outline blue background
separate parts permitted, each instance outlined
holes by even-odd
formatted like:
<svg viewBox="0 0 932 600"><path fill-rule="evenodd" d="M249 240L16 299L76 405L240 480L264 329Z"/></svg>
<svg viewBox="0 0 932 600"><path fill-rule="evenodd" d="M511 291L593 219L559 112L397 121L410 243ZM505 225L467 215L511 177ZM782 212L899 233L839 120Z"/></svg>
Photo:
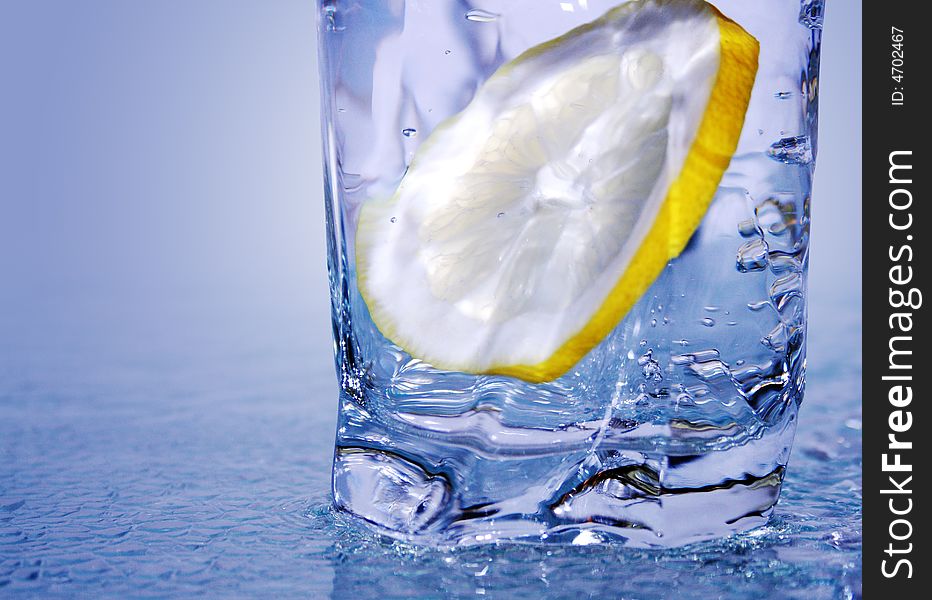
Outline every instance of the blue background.
<svg viewBox="0 0 932 600"><path fill-rule="evenodd" d="M327 511L329 466L337 392L331 356L321 181L314 3L309 0L83 0L0 0L0 594L131 595L178 593L404 596L413 589L469 595L515 588L533 597L596 594L602 590L660 598L671 580L699 593L816 598L857 594L860 569L860 1L829 4L824 35L819 155L814 195L810 285L810 382L784 497L773 525L755 535L665 555L571 551L472 551L449 554L385 545L360 535Z"/></svg>

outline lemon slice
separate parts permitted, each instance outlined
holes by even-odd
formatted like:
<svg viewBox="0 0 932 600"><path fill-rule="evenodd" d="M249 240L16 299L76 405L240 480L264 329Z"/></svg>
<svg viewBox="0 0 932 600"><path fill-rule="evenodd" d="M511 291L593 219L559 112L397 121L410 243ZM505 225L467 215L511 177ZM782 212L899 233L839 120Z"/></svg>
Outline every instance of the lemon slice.
<svg viewBox="0 0 932 600"><path fill-rule="evenodd" d="M366 203L360 213L356 242L358 287L380 332L407 352L438 368L475 373L502 374L534 382L550 381L564 374L612 330L697 230L738 142L757 68L758 41L710 5L698 0L638 0L616 7L600 18L526 52L491 75L465 109L436 128L419 149L393 197Z"/></svg>

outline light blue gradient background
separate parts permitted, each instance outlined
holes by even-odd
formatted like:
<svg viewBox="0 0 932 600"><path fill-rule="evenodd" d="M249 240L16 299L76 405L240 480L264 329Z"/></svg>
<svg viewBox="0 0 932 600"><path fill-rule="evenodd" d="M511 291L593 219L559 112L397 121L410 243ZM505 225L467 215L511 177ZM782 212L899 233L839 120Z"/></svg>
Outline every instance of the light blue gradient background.
<svg viewBox="0 0 932 600"><path fill-rule="evenodd" d="M256 379L272 377L303 405L276 406L276 394L259 395L260 410L312 412L314 423L307 436L331 436L337 401L331 351L321 175L314 1L301 0L0 0L0 420L16 419L15 408L40 397L58 399L27 410L46 411L66 425L73 405L92 403L100 386L117 386L127 403L155 390L164 395L223 394L251 368ZM829 1L823 45L819 155L813 197L810 284L810 390L826 366L854 374L860 370L860 137L861 111L860 46L861 2ZM832 401L830 395L808 394L800 418L805 422L813 404ZM0 442L0 461L19 460ZM120 415L120 399L99 410ZM154 389L139 389L139 372L155 373L141 380ZM312 447L329 449L330 438L319 438ZM325 470L329 454L316 462Z"/></svg>
<svg viewBox="0 0 932 600"><path fill-rule="evenodd" d="M314 1L310 0L160 0L156 2L109 0L0 0L0 308L5 315L0 336L2 366L42 380L52 375L65 350L120 353L136 333L189 329L191 319L239 329L244 321L306 337L307 367L322 376L331 369L320 161ZM836 319L836 312L860 307L860 2L829 2L821 84L820 148L814 194L810 286L810 364L819 364L820 352L832 352L823 322ZM46 343L59 347L61 357L45 354ZM319 409L335 409L335 397Z"/></svg>

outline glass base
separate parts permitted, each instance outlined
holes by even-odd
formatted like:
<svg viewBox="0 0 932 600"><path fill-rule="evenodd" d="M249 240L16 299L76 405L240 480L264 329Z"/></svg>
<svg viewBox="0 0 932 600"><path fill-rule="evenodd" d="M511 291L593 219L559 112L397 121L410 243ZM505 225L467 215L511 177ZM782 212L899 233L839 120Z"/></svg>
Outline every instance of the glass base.
<svg viewBox="0 0 932 600"><path fill-rule="evenodd" d="M511 542L584 545L606 544L645 548L674 547L742 532L767 523L778 499L796 425L796 404L790 403L771 425L739 434L729 428L673 422L662 426L647 424L618 431L607 424L587 438L589 447L582 449L566 443L559 453L496 454L491 447L487 454L469 457L443 453L443 442L424 432L421 445L388 444L389 436L367 436L368 440L339 439L334 461L333 488L335 506L381 534L413 544L441 547Z"/></svg>

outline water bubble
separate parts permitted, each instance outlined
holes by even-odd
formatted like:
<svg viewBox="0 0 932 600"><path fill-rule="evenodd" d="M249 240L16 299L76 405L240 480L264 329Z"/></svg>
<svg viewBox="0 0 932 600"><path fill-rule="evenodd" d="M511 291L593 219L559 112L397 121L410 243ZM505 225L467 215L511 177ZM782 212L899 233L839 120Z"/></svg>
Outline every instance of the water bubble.
<svg viewBox="0 0 932 600"><path fill-rule="evenodd" d="M700 321L703 326L708 327L714 327L716 323L714 319L710 318L704 318Z"/></svg>
<svg viewBox="0 0 932 600"><path fill-rule="evenodd" d="M788 228L785 222L772 223L768 229L769 233L776 236L780 236L786 234L788 230Z"/></svg>
<svg viewBox="0 0 932 600"><path fill-rule="evenodd" d="M679 365L679 366L691 364L696 361L694 355L688 354L684 354L682 355L673 355L671 358L671 363L674 365Z"/></svg>
<svg viewBox="0 0 932 600"><path fill-rule="evenodd" d="M327 32L340 32L345 30L345 26L338 23L338 14L336 4L334 0L324 0L321 7L322 11L322 15L325 27L324 27Z"/></svg>
<svg viewBox="0 0 932 600"><path fill-rule="evenodd" d="M397 217L393 216L390 218L390 222L392 223L396 223L397 219Z"/></svg>
<svg viewBox="0 0 932 600"><path fill-rule="evenodd" d="M482 23L495 21L500 15L481 9L472 9L465 14L465 18L470 21L477 22L482 22Z"/></svg>
<svg viewBox="0 0 932 600"><path fill-rule="evenodd" d="M787 164L808 164L812 162L812 150L809 137L805 135L801 135L782 138L771 145L767 152L768 156L777 161Z"/></svg>
<svg viewBox="0 0 932 600"><path fill-rule="evenodd" d="M799 16L799 22L803 25L810 29L822 29L824 14L824 0L802 0Z"/></svg>
<svg viewBox="0 0 932 600"><path fill-rule="evenodd" d="M760 340L763 345L775 352L781 353L786 350L787 334L785 326L781 323L774 327L774 329L766 336Z"/></svg>
<svg viewBox="0 0 932 600"><path fill-rule="evenodd" d="M409 138L416 137L417 133L416 129L412 128L406 128L401 131L404 136Z"/></svg>
<svg viewBox="0 0 932 600"><path fill-rule="evenodd" d="M771 300L775 300L785 295L799 292L802 288L802 279L799 273L795 272L791 272L790 274L780 277L771 284L770 291Z"/></svg>
<svg viewBox="0 0 932 600"><path fill-rule="evenodd" d="M793 96L793 92L787 91L779 91L774 94L775 99L784 100L789 98Z"/></svg>
<svg viewBox="0 0 932 600"><path fill-rule="evenodd" d="M662 380L662 369L657 361L652 356L652 350L648 350L645 354L638 358L638 365L642 367L642 373L645 379L651 381L658 382Z"/></svg>
<svg viewBox="0 0 932 600"><path fill-rule="evenodd" d="M769 260L769 248L765 240L758 238L744 243L738 250L736 258L736 269L742 273L762 271L767 267Z"/></svg>
<svg viewBox="0 0 932 600"><path fill-rule="evenodd" d="M747 238L762 235L754 219L746 219L738 223L738 231L741 236Z"/></svg>
<svg viewBox="0 0 932 600"><path fill-rule="evenodd" d="M715 359L704 361L697 361L692 363L688 366L688 370L693 374L703 380L710 381L722 377L729 377L731 374L729 367L722 360Z"/></svg>
<svg viewBox="0 0 932 600"><path fill-rule="evenodd" d="M778 197L770 197L759 204L754 210L757 222L760 227L772 233L777 232L775 235L781 235L789 225L797 224L795 202L792 198L782 202Z"/></svg>
<svg viewBox="0 0 932 600"><path fill-rule="evenodd" d="M801 272L802 268L801 262L794 254L777 251L772 251L769 255L770 264L772 272L776 274L781 274L789 272Z"/></svg>

